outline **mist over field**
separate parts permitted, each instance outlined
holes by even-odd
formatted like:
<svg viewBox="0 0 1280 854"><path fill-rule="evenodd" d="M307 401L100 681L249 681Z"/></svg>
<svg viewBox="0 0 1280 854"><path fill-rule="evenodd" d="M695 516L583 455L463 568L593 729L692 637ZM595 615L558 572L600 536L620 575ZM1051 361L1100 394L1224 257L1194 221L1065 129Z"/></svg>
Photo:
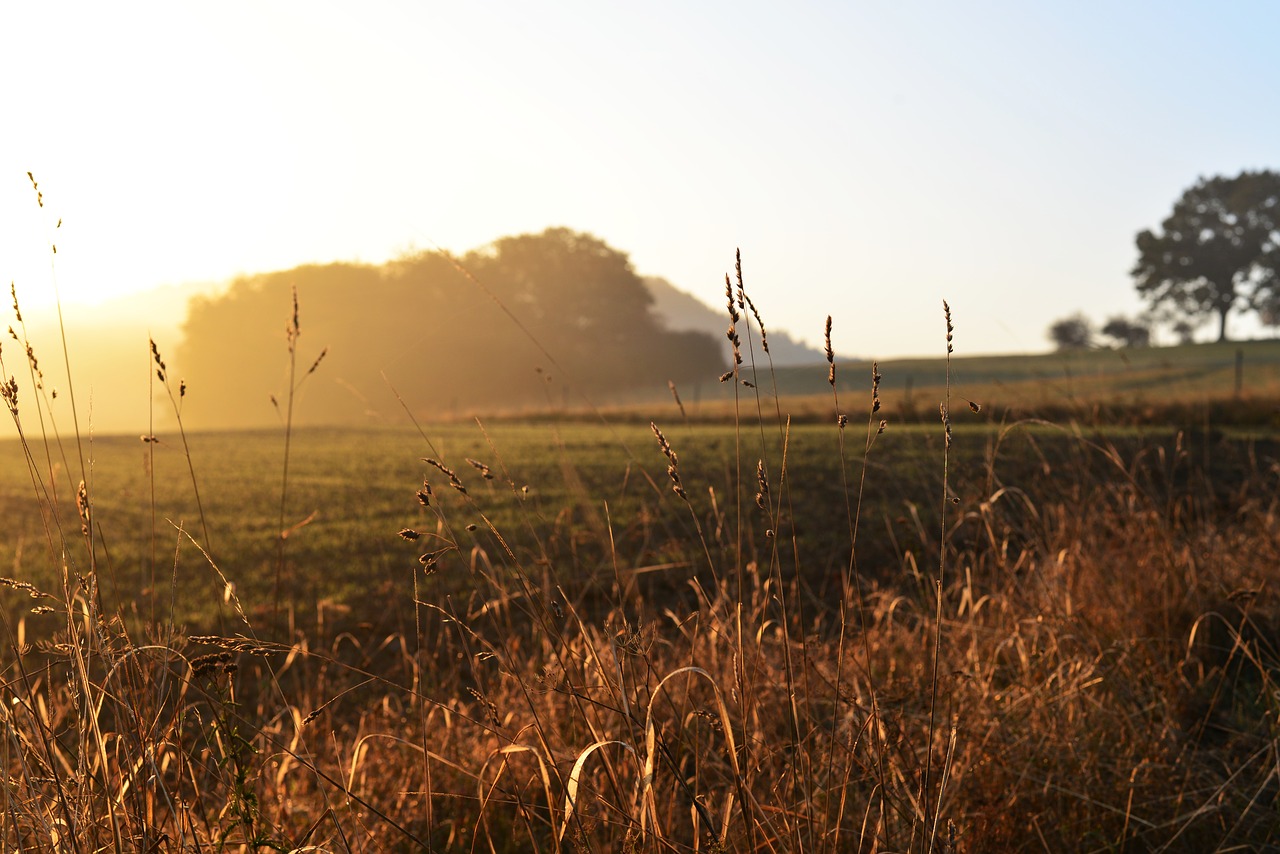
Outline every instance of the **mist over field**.
<svg viewBox="0 0 1280 854"><path fill-rule="evenodd" d="M678 383L692 402L713 389L732 357L727 310L709 307L660 277L638 277L624 253L583 234L562 230L501 240L455 260L428 251L383 265L333 264L246 275L223 285L172 286L91 306L70 306L62 317L78 402L90 401L88 427L97 433L140 433L173 426L166 392L156 381L152 339L177 380L186 380L190 394L181 401L196 429L275 426L284 418L276 405L287 387L288 340L295 288L305 336L299 339L300 358L313 360L324 351L327 369L299 391L296 416L300 424L403 424L406 404L418 416L455 418L481 412L495 414L583 407L585 397L602 405L670 397L669 382ZM57 312L46 308L27 313L29 335L49 392L68 393ZM822 352L795 342L785 330L769 330L777 366L821 363ZM51 400L53 414L66 409Z"/></svg>

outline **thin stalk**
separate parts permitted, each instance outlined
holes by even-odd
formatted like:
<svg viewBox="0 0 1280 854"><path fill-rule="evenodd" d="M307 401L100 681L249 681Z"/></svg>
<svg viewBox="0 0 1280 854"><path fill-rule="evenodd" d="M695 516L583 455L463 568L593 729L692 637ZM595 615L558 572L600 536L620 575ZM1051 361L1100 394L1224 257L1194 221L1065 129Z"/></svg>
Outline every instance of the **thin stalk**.
<svg viewBox="0 0 1280 854"><path fill-rule="evenodd" d="M286 543L285 524L291 443L296 367L296 342L300 331L298 313L297 291L295 285L292 291L293 310L291 323L287 330L289 359L288 386L284 431L284 448L277 532L278 554L274 586L273 623L278 623L280 606L281 586L286 557Z"/></svg>
<svg viewBox="0 0 1280 854"><path fill-rule="evenodd" d="M846 503L846 514L849 524L850 552L843 577L840 601L840 629L836 656L837 666L834 696L840 698L844 676L843 664L848 622L848 609L851 590L856 606L866 675L872 708L869 727L876 754L877 785L881 806L881 820L887 834L891 828L885 819L888 788L885 767L885 752L881 739L878 693L873 673L865 604L857 562L858 533L870 450L883 427L875 425L875 418L880 409L878 364L873 362L872 375L872 405L868 414L867 431L855 501L851 494L847 465L845 437L847 418L841 411L835 377L836 369L831 339L832 321L829 315L824 330L825 353L829 367L828 376L836 418L842 487ZM824 828L824 841L829 838L837 848L845 800L842 792L841 804L833 827ZM828 755L827 780L834 777L834 750L837 720L833 714L831 725L832 752ZM853 767L852 755L846 768L846 781L842 789L847 789L847 778Z"/></svg>
<svg viewBox="0 0 1280 854"><path fill-rule="evenodd" d="M297 340L300 334L299 311L297 289L295 284L292 289L292 313L290 323L286 330L289 356L288 389L286 396L285 436L277 535L278 541L278 556L274 588L273 622L277 622L279 617L282 578L284 573L286 557L286 542L291 532L306 522L289 529L285 525L293 416L296 393L306 379L314 373L327 354L328 348L323 348L301 379L296 379Z"/></svg>
<svg viewBox="0 0 1280 854"><path fill-rule="evenodd" d="M936 589L936 604L934 641L930 694L930 709L928 735L926 745L926 761L920 797L922 808L923 827L928 837L926 851L933 851L935 835L931 832L930 806L933 741L937 724L938 680L943 617L943 592L945 583L946 533L946 509L949 502L948 490L949 482L949 453L952 441L952 427L949 412L951 385L951 356L953 352L953 326L949 304L944 299L943 304L946 323L946 340L947 346L944 400L939 409L944 432L943 477L940 514L940 534L938 575L935 581ZM940 806L941 790L939 791L938 803L934 805L935 811Z"/></svg>
<svg viewBox="0 0 1280 854"><path fill-rule="evenodd" d="M800 769L801 762L809 759L802 747L801 719L797 698L796 666L792 654L792 626L790 620L793 604L789 602L781 570L779 540L782 503L784 498L790 503L790 487L788 473L788 453L790 437L790 418L783 418L777 392L777 378L763 320L746 290L742 271L741 254L739 249L735 254L735 269L737 285L737 308L743 312L750 311L759 329L761 348L768 362L771 386L782 457L778 477L778 495L775 501L768 484L768 446L765 434L763 407L761 398L759 369L750 319L744 315L753 392L755 402L761 453L757 474L760 490L757 502L766 511L773 534L769 539L769 572L775 580L783 642L784 670L787 684L788 706L794 749L791 753L793 789L812 780L811 768ZM802 629L802 675L806 705L811 694L809 687L808 646ZM807 847L801 840L797 825L794 841L798 849L815 849L812 836L813 821L807 823L810 838ZM755 650L752 689L761 667L762 649L757 643ZM796 596L796 625L803 627L805 622L801 598ZM812 789L806 789L800 801L811 806L815 803ZM792 541L796 570L799 578L799 556L793 528Z"/></svg>

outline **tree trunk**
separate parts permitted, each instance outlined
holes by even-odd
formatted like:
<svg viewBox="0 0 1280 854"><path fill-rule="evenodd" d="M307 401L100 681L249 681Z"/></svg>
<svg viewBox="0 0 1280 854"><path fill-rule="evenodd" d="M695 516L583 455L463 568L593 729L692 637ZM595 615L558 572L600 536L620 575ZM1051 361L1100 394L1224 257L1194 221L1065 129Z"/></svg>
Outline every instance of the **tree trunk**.
<svg viewBox="0 0 1280 854"><path fill-rule="evenodd" d="M1221 343L1229 340L1226 333L1227 317L1230 307L1228 307L1219 310L1219 335L1218 342Z"/></svg>

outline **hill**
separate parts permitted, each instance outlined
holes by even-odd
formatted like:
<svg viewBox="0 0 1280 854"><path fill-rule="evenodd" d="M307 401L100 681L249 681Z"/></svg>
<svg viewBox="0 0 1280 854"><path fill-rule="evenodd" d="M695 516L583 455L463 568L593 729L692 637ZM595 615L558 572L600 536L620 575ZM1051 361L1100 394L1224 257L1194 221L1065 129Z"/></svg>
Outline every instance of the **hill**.
<svg viewBox="0 0 1280 854"><path fill-rule="evenodd" d="M654 299L653 312L660 317L667 328L676 331L695 331L710 334L720 342L726 363L732 356L732 348L725 336L728 323L727 311L722 307L718 312L709 307L692 295L676 287L662 277L650 276L642 279ZM774 364L778 366L793 366L818 363L824 359L823 352L793 338L787 331L769 328L767 333Z"/></svg>

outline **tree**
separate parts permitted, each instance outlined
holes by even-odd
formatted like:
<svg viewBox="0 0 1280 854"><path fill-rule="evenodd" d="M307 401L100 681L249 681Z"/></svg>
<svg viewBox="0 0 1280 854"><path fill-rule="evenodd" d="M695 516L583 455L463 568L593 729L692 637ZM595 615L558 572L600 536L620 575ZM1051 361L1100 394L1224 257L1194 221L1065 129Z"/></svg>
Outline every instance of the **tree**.
<svg viewBox="0 0 1280 854"><path fill-rule="evenodd" d="M1194 321L1217 315L1220 342L1227 340L1226 321L1232 310L1259 310L1280 288L1280 173L1270 171L1244 172L1235 177L1202 178L1179 198L1159 234L1146 229L1137 235L1136 242L1140 257L1132 271L1138 292L1154 307L1163 304Z"/></svg>
<svg viewBox="0 0 1280 854"><path fill-rule="evenodd" d="M328 346L325 368L300 394L296 414L309 423L369 423L398 417L404 407L421 416L468 410L507 411L577 400L580 392L603 404L645 391L666 392L668 379L683 386L713 380L725 369L718 338L706 334L668 331L651 309L653 299L624 253L589 235L557 227L540 233L505 237L455 259L434 251L408 255L380 267L356 264L308 265L285 271L241 277L224 294L192 302L174 363L180 365L193 393L186 400L204 426L221 427L273 422L272 396L282 400L284 336L294 286L299 299L305 358Z"/></svg>
<svg viewBox="0 0 1280 854"><path fill-rule="evenodd" d="M1195 326L1188 319L1180 319L1173 324L1172 330L1177 337L1179 345L1189 345L1194 343L1194 338Z"/></svg>
<svg viewBox="0 0 1280 854"><path fill-rule="evenodd" d="M1051 325L1048 331L1048 336L1055 344L1059 350L1087 349L1091 344L1093 337L1093 328L1089 320L1082 314L1078 313L1069 317L1058 320Z"/></svg>
<svg viewBox="0 0 1280 854"><path fill-rule="evenodd" d="M1130 320L1122 316L1116 316L1108 320L1101 330L1103 335L1114 340L1119 347L1139 348L1149 346L1151 334L1150 327L1143 322Z"/></svg>

